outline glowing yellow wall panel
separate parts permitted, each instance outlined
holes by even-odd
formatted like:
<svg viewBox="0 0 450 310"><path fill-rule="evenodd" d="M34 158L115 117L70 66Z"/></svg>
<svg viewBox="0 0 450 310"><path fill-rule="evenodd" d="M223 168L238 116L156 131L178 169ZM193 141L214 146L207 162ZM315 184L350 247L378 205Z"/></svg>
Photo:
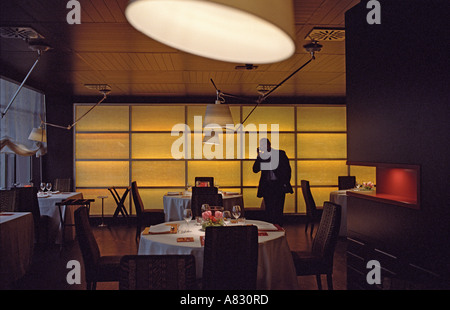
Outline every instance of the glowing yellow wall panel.
<svg viewBox="0 0 450 310"><path fill-rule="evenodd" d="M326 201L330 201L330 192L338 190L338 188L336 187L311 187L311 192L315 202L316 206L321 207L322 207L324 202ZM298 190L298 213L306 213L306 206L302 192L301 187L299 187Z"/></svg>
<svg viewBox="0 0 450 310"><path fill-rule="evenodd" d="M76 131L129 131L129 106L115 106L99 105L92 110L83 118L80 121L76 126ZM92 106L84 106L76 106L75 114L77 119L89 110Z"/></svg>
<svg viewBox="0 0 450 310"><path fill-rule="evenodd" d="M200 133L192 133L188 142L190 153L190 159L237 159L238 157L237 136L234 134L217 133L220 144L218 145L210 144L206 144L202 142L205 135Z"/></svg>
<svg viewBox="0 0 450 310"><path fill-rule="evenodd" d="M75 138L76 140L76 144L75 157L78 159L128 159L129 155L129 134L115 133L100 134L84 133L77 133Z"/></svg>
<svg viewBox="0 0 450 310"><path fill-rule="evenodd" d="M347 158L346 149L347 151L346 142L346 134L319 134L315 133L313 134L298 134L297 137L297 146L298 158L331 158L329 159L338 158Z"/></svg>
<svg viewBox="0 0 450 310"><path fill-rule="evenodd" d="M255 159L257 156L257 147L259 147L259 142L261 138L268 138L272 145L276 149L280 149L285 151L288 158L295 158L295 135L293 134L278 133L278 134L259 135L245 134L244 146L243 146L245 153L245 159Z"/></svg>
<svg viewBox="0 0 450 310"><path fill-rule="evenodd" d="M267 131L271 131L271 124L279 124L279 131L294 131L295 129L294 113L295 113L294 107L270 107L260 106L256 108L246 121L244 125L251 124L255 124L259 129L261 124L267 124ZM253 107L245 106L243 108L243 120L250 113Z"/></svg>
<svg viewBox="0 0 450 310"><path fill-rule="evenodd" d="M243 186L258 186L261 173L254 173L252 169L253 169L253 165L254 161L244 161L243 164L243 169L242 173L243 177Z"/></svg>
<svg viewBox="0 0 450 310"><path fill-rule="evenodd" d="M343 175L347 175L347 166L345 160L328 160L324 161L318 160L306 160L304 161L298 161L297 164L298 173L297 178L297 184L301 185L301 180L308 180L311 186L316 185L337 185L338 181L338 176Z"/></svg>
<svg viewBox="0 0 450 310"><path fill-rule="evenodd" d="M362 166L350 166L350 175L355 176L356 178L356 182L360 184L364 182L370 182L368 181L375 183L376 181L376 167Z"/></svg>
<svg viewBox="0 0 450 310"><path fill-rule="evenodd" d="M188 183L192 185L195 181L195 176L201 176L214 177L214 181L219 187L236 186L240 186L240 161L188 161Z"/></svg>
<svg viewBox="0 0 450 310"><path fill-rule="evenodd" d="M123 186L129 186L129 163L126 161L76 161L76 187L100 187Z"/></svg>
<svg viewBox="0 0 450 310"><path fill-rule="evenodd" d="M171 131L173 126L178 123L185 124L185 107L183 106L171 105L173 106L141 106L135 105L131 107L132 111L132 127L132 131Z"/></svg>
<svg viewBox="0 0 450 310"><path fill-rule="evenodd" d="M297 131L346 131L346 107L335 107L331 106L325 107L309 107L301 106L297 108Z"/></svg>
<svg viewBox="0 0 450 310"><path fill-rule="evenodd" d="M173 136L169 133L134 133L131 138L132 142L132 159L173 159L171 149L172 151L172 144L180 137Z"/></svg>
<svg viewBox="0 0 450 310"><path fill-rule="evenodd" d="M152 186L156 187L175 186L184 187L185 179L185 165L183 161L132 161L132 181L136 181L138 186Z"/></svg>

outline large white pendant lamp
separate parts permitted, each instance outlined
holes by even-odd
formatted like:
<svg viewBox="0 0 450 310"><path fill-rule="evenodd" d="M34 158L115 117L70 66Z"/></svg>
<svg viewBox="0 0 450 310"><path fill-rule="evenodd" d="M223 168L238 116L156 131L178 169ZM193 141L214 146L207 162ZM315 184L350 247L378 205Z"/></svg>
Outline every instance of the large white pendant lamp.
<svg viewBox="0 0 450 310"><path fill-rule="evenodd" d="M260 64L279 62L288 58L295 53L293 4L291 0L131 0L126 9L125 15L131 25L146 35L173 48L204 57L228 62Z"/></svg>

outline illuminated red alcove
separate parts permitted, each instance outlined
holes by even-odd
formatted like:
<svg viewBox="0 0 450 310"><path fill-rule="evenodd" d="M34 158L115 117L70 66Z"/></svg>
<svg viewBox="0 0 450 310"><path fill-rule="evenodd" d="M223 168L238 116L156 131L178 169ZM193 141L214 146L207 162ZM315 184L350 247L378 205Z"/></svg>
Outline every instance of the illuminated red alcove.
<svg viewBox="0 0 450 310"><path fill-rule="evenodd" d="M349 192L350 195L358 196L358 197L407 207L417 209L419 209L419 191L420 170L419 166L413 165L392 164L378 163L348 163L352 165L376 166L376 190L374 193L354 192Z"/></svg>

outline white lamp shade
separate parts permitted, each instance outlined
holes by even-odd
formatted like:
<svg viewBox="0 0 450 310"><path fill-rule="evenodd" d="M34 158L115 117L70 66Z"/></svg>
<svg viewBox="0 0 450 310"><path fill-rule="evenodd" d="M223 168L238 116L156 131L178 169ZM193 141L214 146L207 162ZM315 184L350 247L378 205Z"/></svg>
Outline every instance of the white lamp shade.
<svg viewBox="0 0 450 310"><path fill-rule="evenodd" d="M234 125L232 115L229 106L226 104L220 104L220 101L216 101L216 104L211 104L207 105L205 115L203 127L211 128L224 128L228 125Z"/></svg>
<svg viewBox="0 0 450 310"><path fill-rule="evenodd" d="M295 53L294 32L293 0L131 0L126 9L125 15L131 25L146 35L171 47L193 54L213 59L230 62L241 63L261 64L278 62L287 59Z"/></svg>
<svg viewBox="0 0 450 310"><path fill-rule="evenodd" d="M41 142L47 142L46 131L45 129L39 128L33 128L28 138L29 140Z"/></svg>

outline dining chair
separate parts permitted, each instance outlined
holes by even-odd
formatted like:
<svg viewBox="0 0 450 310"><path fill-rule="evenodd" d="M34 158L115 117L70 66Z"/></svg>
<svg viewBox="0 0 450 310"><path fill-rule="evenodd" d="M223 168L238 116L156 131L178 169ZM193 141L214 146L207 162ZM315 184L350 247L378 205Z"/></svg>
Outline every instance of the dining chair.
<svg viewBox="0 0 450 310"><path fill-rule="evenodd" d="M120 262L121 256L102 256L99 249L97 242L90 226L87 207L79 207L74 213L76 234L83 259L84 264L85 276L88 290L96 290L96 282L119 282Z"/></svg>
<svg viewBox="0 0 450 310"><path fill-rule="evenodd" d="M295 267L297 276L302 276L315 275L319 291L322 289L321 276L324 273L327 277L327 285L329 290L333 289L332 277L334 254L338 238L341 220L341 206L330 202L325 202L322 217L320 221L318 229L313 241L312 246L310 251L291 251Z"/></svg>
<svg viewBox="0 0 450 310"><path fill-rule="evenodd" d="M120 262L120 269L119 290L189 290L196 289L196 276L195 257L192 255L124 255Z"/></svg>
<svg viewBox="0 0 450 310"><path fill-rule="evenodd" d="M31 212L33 216L35 233L35 239L38 244L41 240L41 231L46 230L46 237L48 237L48 228L50 217L48 216L42 216L40 212L39 205L38 196L37 198L38 189L35 187L19 187L13 189L16 193L16 210L19 212Z"/></svg>
<svg viewBox="0 0 450 310"><path fill-rule="evenodd" d="M311 228L310 233L311 237L313 235L314 227L315 222L321 221L320 220L322 213L322 209L318 209L316 205L313 197L311 192L310 185L309 181L305 180L301 180L301 186L304 199L306 206L306 220L307 220L305 228L305 232L307 232L309 224L311 224Z"/></svg>
<svg viewBox="0 0 450 310"><path fill-rule="evenodd" d="M137 183L136 181L133 181L131 187L132 195L136 211L136 240L138 240L143 227L159 224L164 222L165 220L164 210L160 209L147 209L145 208L140 195Z"/></svg>
<svg viewBox="0 0 450 310"><path fill-rule="evenodd" d="M16 211L16 192L13 190L0 190L0 212L12 212Z"/></svg>
<svg viewBox="0 0 450 310"><path fill-rule="evenodd" d="M223 205L223 199L222 194L218 194L217 192L217 188L215 188L216 190L214 194L214 192L208 193L209 192L204 192L200 189L205 189L203 188L193 188L193 190L191 198L191 203L190 205L194 219L197 216L201 216L201 206L204 204L208 204L211 206L217 206L222 207Z"/></svg>
<svg viewBox="0 0 450 310"><path fill-rule="evenodd" d="M198 182L209 182L208 186L206 187L214 187L214 177L195 177L195 186L198 186Z"/></svg>
<svg viewBox="0 0 450 310"><path fill-rule="evenodd" d="M252 225L246 226L206 227L205 232L202 289L211 290L256 290L258 258L258 231L256 226Z"/></svg>
<svg viewBox="0 0 450 310"><path fill-rule="evenodd" d="M71 179L69 178L59 178L55 179L53 190L55 191L66 192L70 192L72 191L71 184Z"/></svg>
<svg viewBox="0 0 450 310"><path fill-rule="evenodd" d="M354 176L338 176L338 189L341 190L351 189L356 187L356 177Z"/></svg>

